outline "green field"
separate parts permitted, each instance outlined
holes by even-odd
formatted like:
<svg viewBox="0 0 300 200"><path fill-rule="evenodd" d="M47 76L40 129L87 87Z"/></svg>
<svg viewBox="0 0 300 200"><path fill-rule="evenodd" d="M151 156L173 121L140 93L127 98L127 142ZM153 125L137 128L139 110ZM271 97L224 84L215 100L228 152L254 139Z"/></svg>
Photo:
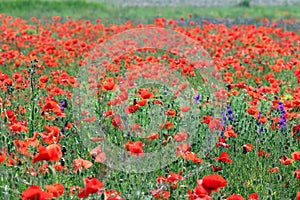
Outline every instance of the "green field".
<svg viewBox="0 0 300 200"><path fill-rule="evenodd" d="M37 18L41 18L44 16L58 16L65 17L70 16L74 19L87 19L94 20L99 18L107 20L112 23L117 23L124 22L128 20L132 20L138 22L152 22L152 18L157 17L172 18L174 19L182 17L187 17L190 13L194 15L194 18L200 18L204 17L215 18L228 18L232 19L237 18L261 18L265 17L274 19L289 18L291 17L298 18L300 17L299 7L295 6L274 6L270 7L264 6L255 6L245 7L241 6L227 7L211 7L206 8L188 7L128 7L123 7L115 4L103 3L80 1L76 0L72 1L40 1L42 0L6 1L2 0L0 4L0 13L4 13L7 15L11 15L15 17L20 17L24 19L28 19L33 16Z"/></svg>

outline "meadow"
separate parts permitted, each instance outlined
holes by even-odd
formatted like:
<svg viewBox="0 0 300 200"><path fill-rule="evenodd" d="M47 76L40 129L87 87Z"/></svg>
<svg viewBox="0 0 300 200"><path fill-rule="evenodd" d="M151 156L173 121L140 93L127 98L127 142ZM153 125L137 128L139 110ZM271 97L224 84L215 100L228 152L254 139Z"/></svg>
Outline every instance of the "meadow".
<svg viewBox="0 0 300 200"><path fill-rule="evenodd" d="M300 200L300 18L297 6L264 7L246 6L202 8L188 7L121 7L114 4L79 1L29 1L2 1L0 5L0 154L0 199L102 199L109 200L132 199L183 199L196 200L223 199L232 200L283 199Z"/></svg>

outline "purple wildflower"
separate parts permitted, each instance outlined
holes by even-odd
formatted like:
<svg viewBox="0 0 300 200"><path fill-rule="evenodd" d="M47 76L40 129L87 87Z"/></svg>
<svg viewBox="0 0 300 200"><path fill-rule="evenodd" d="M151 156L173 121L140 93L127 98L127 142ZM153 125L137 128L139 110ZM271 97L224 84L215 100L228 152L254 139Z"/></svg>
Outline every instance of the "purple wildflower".
<svg viewBox="0 0 300 200"><path fill-rule="evenodd" d="M264 129L263 128L263 124L259 122L259 120L257 120L256 123L258 127L257 133L262 133ZM261 117L261 113L258 114L258 119Z"/></svg>
<svg viewBox="0 0 300 200"><path fill-rule="evenodd" d="M234 117L232 109L230 106L227 106L227 110L228 118L229 121L233 121L234 119Z"/></svg>
<svg viewBox="0 0 300 200"><path fill-rule="evenodd" d="M63 99L60 100L61 107L61 111L64 111L65 107L66 109L68 105L67 100Z"/></svg>
<svg viewBox="0 0 300 200"><path fill-rule="evenodd" d="M260 133L262 133L264 129L263 130L263 126L261 126L258 130L257 132Z"/></svg>
<svg viewBox="0 0 300 200"><path fill-rule="evenodd" d="M164 93L166 96L169 91L169 89L167 87L164 92Z"/></svg>
<svg viewBox="0 0 300 200"><path fill-rule="evenodd" d="M194 101L196 103L198 103L201 97L201 94L198 93L195 98Z"/></svg>
<svg viewBox="0 0 300 200"><path fill-rule="evenodd" d="M280 129L282 129L286 128L286 113L284 109L283 103L281 102L278 103L279 106L278 106L281 113L279 119L279 123Z"/></svg>

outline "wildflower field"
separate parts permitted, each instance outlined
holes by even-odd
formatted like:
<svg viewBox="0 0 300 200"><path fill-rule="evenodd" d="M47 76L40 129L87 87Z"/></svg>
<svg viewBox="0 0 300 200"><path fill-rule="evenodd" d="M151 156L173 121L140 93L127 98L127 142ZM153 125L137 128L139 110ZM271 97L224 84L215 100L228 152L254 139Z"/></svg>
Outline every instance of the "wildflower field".
<svg viewBox="0 0 300 200"><path fill-rule="evenodd" d="M0 13L0 199L102 199L109 200L132 199L188 199L193 200L226 199L231 200L284 199L300 199L300 19L289 16L285 18L281 16L246 18L203 18L192 13L173 17L149 17L140 21L136 15L125 21L93 17L84 19L61 14L47 17L33 16L27 11L25 17Z"/></svg>

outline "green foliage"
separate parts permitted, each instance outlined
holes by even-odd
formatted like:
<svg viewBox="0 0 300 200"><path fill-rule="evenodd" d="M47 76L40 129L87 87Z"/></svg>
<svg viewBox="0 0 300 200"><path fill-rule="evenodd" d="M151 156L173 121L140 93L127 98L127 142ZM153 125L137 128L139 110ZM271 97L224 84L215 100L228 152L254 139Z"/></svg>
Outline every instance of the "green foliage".
<svg viewBox="0 0 300 200"><path fill-rule="evenodd" d="M238 7L242 7L249 8L251 5L251 0L243 0L237 4Z"/></svg>

